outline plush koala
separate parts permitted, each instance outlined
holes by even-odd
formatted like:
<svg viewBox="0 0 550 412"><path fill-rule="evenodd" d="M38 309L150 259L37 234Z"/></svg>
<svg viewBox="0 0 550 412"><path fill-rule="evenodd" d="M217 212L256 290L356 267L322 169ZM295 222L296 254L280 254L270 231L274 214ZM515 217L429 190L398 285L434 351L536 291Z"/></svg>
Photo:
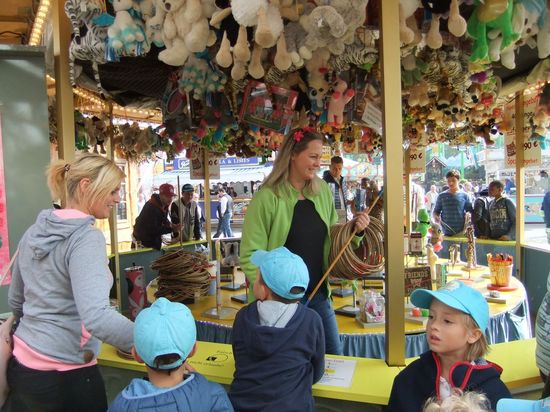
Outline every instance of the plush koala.
<svg viewBox="0 0 550 412"><path fill-rule="evenodd" d="M312 10L310 14L301 16L300 23L307 33L304 46L311 54L320 48L327 47L332 54L340 55L344 50L345 45L342 39L346 32L346 24L343 18L333 6L318 6ZM302 57L307 58L307 56Z"/></svg>

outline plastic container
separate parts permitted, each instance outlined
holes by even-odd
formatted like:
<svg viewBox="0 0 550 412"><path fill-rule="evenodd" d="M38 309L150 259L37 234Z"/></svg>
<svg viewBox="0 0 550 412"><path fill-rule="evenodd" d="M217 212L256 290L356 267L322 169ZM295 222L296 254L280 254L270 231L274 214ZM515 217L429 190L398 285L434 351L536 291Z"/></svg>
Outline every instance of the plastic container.
<svg viewBox="0 0 550 412"><path fill-rule="evenodd" d="M489 261L488 263L490 271L491 284L495 286L504 287L509 286L513 271L513 264L510 262L499 262Z"/></svg>

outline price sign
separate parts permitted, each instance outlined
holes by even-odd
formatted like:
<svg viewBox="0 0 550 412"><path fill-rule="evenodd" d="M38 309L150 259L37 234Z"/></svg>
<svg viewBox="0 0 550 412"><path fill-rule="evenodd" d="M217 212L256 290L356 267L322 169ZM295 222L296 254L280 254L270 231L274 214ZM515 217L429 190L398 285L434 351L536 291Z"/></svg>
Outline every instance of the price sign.
<svg viewBox="0 0 550 412"><path fill-rule="evenodd" d="M409 173L412 174L425 173L426 169L426 153L425 155L426 147L410 147L408 153L409 158L410 162L410 169Z"/></svg>
<svg viewBox="0 0 550 412"><path fill-rule="evenodd" d="M541 164L541 149L539 141L528 139L532 132L530 123L530 119L533 117L539 102L539 96L534 96L524 100L524 128L523 132L525 141L523 145L524 155L524 167L539 167ZM516 154L517 150L515 142L515 128L514 115L512 115L512 129L505 135L505 160L507 168L515 168L516 164ZM508 104L504 109L510 113L515 113L515 109L513 104Z"/></svg>

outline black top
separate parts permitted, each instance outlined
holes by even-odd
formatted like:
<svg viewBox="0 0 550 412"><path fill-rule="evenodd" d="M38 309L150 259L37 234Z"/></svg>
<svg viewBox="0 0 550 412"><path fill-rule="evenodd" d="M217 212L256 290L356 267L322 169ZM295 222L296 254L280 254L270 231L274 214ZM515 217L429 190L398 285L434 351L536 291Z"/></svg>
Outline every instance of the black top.
<svg viewBox="0 0 550 412"><path fill-rule="evenodd" d="M311 292L315 287L323 275L323 258L324 242L327 235L327 227L316 210L313 202L307 199L297 201L295 206L289 233L284 246L292 252L302 257L308 269L310 277L307 293Z"/></svg>
<svg viewBox="0 0 550 412"><path fill-rule="evenodd" d="M170 221L168 219L168 208L163 206L159 194L153 194L150 200L146 202L135 222L133 234L137 241L141 241L142 245L146 247L150 247L159 250L161 249L162 241L162 235L167 234L172 232Z"/></svg>

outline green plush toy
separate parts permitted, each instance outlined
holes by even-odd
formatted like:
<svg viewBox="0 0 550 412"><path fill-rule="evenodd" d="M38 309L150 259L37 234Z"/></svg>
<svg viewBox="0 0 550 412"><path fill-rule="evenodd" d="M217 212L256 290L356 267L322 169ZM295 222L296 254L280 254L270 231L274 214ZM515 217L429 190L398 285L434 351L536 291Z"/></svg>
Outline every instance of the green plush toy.
<svg viewBox="0 0 550 412"><path fill-rule="evenodd" d="M427 236L430 225L429 213L428 213L427 209L423 208L418 210L417 215L418 222L415 228L415 231L420 232L423 238Z"/></svg>
<svg viewBox="0 0 550 412"><path fill-rule="evenodd" d="M475 8L468 21L467 28L467 32L474 40L470 60L473 62L490 62L489 53L489 49L487 33L492 30L497 28L502 34L502 43L499 50L506 49L519 39L520 35L513 30L512 24L513 0L508 0L506 9L491 8L491 4L496 2L493 0L474 0ZM497 0L498 3L502 3L502 0ZM486 10L492 11L488 14Z"/></svg>

